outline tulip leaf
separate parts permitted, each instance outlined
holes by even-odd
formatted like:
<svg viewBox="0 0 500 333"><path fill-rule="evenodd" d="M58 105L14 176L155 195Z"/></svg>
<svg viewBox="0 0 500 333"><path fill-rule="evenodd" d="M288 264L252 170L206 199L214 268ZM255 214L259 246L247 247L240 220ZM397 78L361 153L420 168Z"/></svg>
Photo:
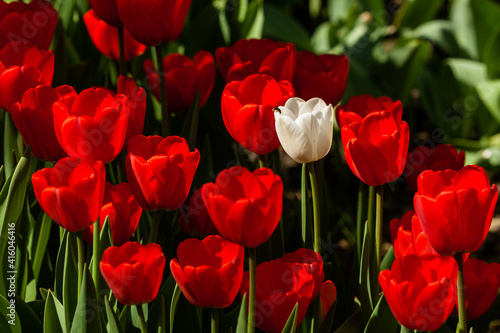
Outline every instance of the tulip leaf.
<svg viewBox="0 0 500 333"><path fill-rule="evenodd" d="M235 333L246 333L247 329L247 302L247 293L245 293L242 300L238 318L236 329Z"/></svg>
<svg viewBox="0 0 500 333"><path fill-rule="evenodd" d="M102 223L102 227L100 231L99 249L99 253L98 257L100 261L105 250L113 245L109 219L109 216L107 216ZM102 295L109 294L109 288L103 276L99 273L98 275L99 279L99 291L96 293L101 297L100 301L101 305L103 300ZM89 266L92 267L94 258L92 256Z"/></svg>
<svg viewBox="0 0 500 333"><path fill-rule="evenodd" d="M12 333L22 333L22 329L20 319L16 310L11 311L10 307L17 307L17 304L12 305L3 295L0 295L0 331L7 333L11 332Z"/></svg>
<svg viewBox="0 0 500 333"><path fill-rule="evenodd" d="M296 332L298 312L298 302L297 302L294 307L282 331L282 333L294 333Z"/></svg>
<svg viewBox="0 0 500 333"><path fill-rule="evenodd" d="M5 170L4 165L0 165L0 187L4 186L3 185L4 179Z"/></svg>
<svg viewBox="0 0 500 333"><path fill-rule="evenodd" d="M258 38L262 38L262 33L264 25L264 0L257 0L251 2L246 13L245 19L242 23L240 29L240 34L242 39Z"/></svg>
<svg viewBox="0 0 500 333"><path fill-rule="evenodd" d="M177 284L176 284L172 295L170 309L170 333L172 333L173 332L174 324L175 313L177 309L178 303L181 295L181 291Z"/></svg>
<svg viewBox="0 0 500 333"><path fill-rule="evenodd" d="M72 322L78 302L78 275L75 251L74 251L76 244L76 237L75 233L69 233L65 245L62 281L62 296L66 318L66 322Z"/></svg>
<svg viewBox="0 0 500 333"><path fill-rule="evenodd" d="M390 269L395 258L394 249L392 246L391 247L385 255L381 263L380 270L381 271L385 270L386 269Z"/></svg>
<svg viewBox="0 0 500 333"><path fill-rule="evenodd" d="M219 320L219 332L234 332L237 325L242 304L238 301L238 305L233 308L229 313L223 315Z"/></svg>
<svg viewBox="0 0 500 333"><path fill-rule="evenodd" d="M109 303L109 299L105 296L104 300L107 319L107 328L108 332L115 333L122 333L123 331L118 318L117 318L116 314Z"/></svg>
<svg viewBox="0 0 500 333"><path fill-rule="evenodd" d="M488 73L491 77L499 78L500 74L500 65L498 61L496 56L500 53L500 24L495 26L495 27L489 35L486 43L483 57L487 67Z"/></svg>
<svg viewBox="0 0 500 333"><path fill-rule="evenodd" d="M331 306L324 318L319 329L319 333L328 333L332 331L332 328L335 314L337 306L337 300L335 300L333 304Z"/></svg>
<svg viewBox="0 0 500 333"><path fill-rule="evenodd" d="M402 15L401 23L400 26L415 28L421 24L432 20L443 5L443 0L416 0L412 1L408 1L403 4L404 8L403 10L400 9L396 15L397 16Z"/></svg>
<svg viewBox="0 0 500 333"><path fill-rule="evenodd" d="M371 265L373 264L372 260L371 245L371 237L368 226L368 223L365 223L365 229L363 239L363 243L360 267L359 284L359 296L361 304L364 322L367 322L373 310L373 305L372 288L375 287L371 285L372 277L372 269Z"/></svg>
<svg viewBox="0 0 500 333"><path fill-rule="evenodd" d="M15 301L16 311L19 318L19 322L22 323L22 327L23 331L33 333L42 333L43 329L42 322L34 311L24 300L17 296L16 295Z"/></svg>
<svg viewBox="0 0 500 333"><path fill-rule="evenodd" d="M46 250L50 235L52 225L52 221L50 217L44 212L42 215L41 221L37 221L37 223L35 223L35 227L32 234L32 237L35 238L33 246L30 252L32 259L32 267L35 278L38 281L42 264L44 259L47 254Z"/></svg>
<svg viewBox="0 0 500 333"><path fill-rule="evenodd" d="M398 323L393 314L383 294L373 311L373 312L365 328L365 333L376 332L395 332L397 327Z"/></svg>
<svg viewBox="0 0 500 333"><path fill-rule="evenodd" d="M186 139L191 150L195 149L197 136L199 119L199 89L196 93L195 99L192 104L187 113L181 132L181 137L186 138Z"/></svg>
<svg viewBox="0 0 500 333"><path fill-rule="evenodd" d="M66 251L66 244L68 241L69 233L65 228L61 236L61 240L57 257L56 259L54 283L54 292L56 297L62 299L63 295L63 286L64 270L64 266Z"/></svg>
<svg viewBox="0 0 500 333"><path fill-rule="evenodd" d="M63 306L56 297L53 292L49 290L47 296L45 304L44 318L43 322L44 326L44 332L59 332L68 333L69 322L66 322L64 310Z"/></svg>
<svg viewBox="0 0 500 333"><path fill-rule="evenodd" d="M342 325L333 333L358 333L363 332L364 329L362 317L361 310L358 310L353 314L346 320L342 323Z"/></svg>
<svg viewBox="0 0 500 333"><path fill-rule="evenodd" d="M493 81L488 81L481 83L476 86L476 90L480 99L486 107L486 108L490 113L495 120L500 123L500 80L491 80Z"/></svg>
<svg viewBox="0 0 500 333"><path fill-rule="evenodd" d="M148 317L148 321L150 325L148 325L148 329L150 333L156 332L155 325L162 322L162 317L166 319L170 320L170 317L166 317L166 314L170 314L171 302L176 285L175 280L171 274L162 286L157 296L149 309ZM170 327L169 322L166 326Z"/></svg>
<svg viewBox="0 0 500 333"><path fill-rule="evenodd" d="M100 320L100 314L99 305L93 280L86 263L85 262L83 277L78 301L70 332L73 333L90 332L95 333L102 332Z"/></svg>
<svg viewBox="0 0 500 333"><path fill-rule="evenodd" d="M15 165L14 156L14 149L17 145L17 141L16 130L10 115L9 113L5 112L4 117L3 147L3 160L5 171L6 177L9 177L12 173L14 169L14 163Z"/></svg>

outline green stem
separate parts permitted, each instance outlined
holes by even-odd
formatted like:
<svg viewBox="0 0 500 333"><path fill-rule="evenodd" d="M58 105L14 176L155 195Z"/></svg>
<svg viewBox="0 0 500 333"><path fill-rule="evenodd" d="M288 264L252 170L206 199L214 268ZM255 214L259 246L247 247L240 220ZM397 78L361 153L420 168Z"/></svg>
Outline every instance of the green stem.
<svg viewBox="0 0 500 333"><path fill-rule="evenodd" d="M85 259L85 252L84 247L83 232L79 230L76 234L77 238L77 242L78 264L78 295L80 292L83 279Z"/></svg>
<svg viewBox="0 0 500 333"><path fill-rule="evenodd" d="M249 275L249 291L248 295L249 299L248 306L248 316L247 329L247 333L255 333L255 312L256 290L256 248L248 248Z"/></svg>
<svg viewBox="0 0 500 333"><path fill-rule="evenodd" d="M259 168L262 168L267 167L268 163L268 155L266 154L264 155L259 155Z"/></svg>
<svg viewBox="0 0 500 333"><path fill-rule="evenodd" d="M314 237L314 243L313 247L314 251L321 255L321 239L320 224L319 203L317 183L314 162L312 162L307 164L309 172L312 196L313 208L313 219L314 231L313 229Z"/></svg>
<svg viewBox="0 0 500 333"><path fill-rule="evenodd" d="M169 136L169 115L167 105L166 84L165 79L165 75L163 63L163 59L162 44L155 46L157 64L159 77L160 101L161 105L162 121L162 133L164 137Z"/></svg>
<svg viewBox="0 0 500 333"><path fill-rule="evenodd" d="M162 212L163 211L160 210L153 212L153 219L149 236L148 241L148 243L155 243L157 238L157 235L159 230L159 226L161 218Z"/></svg>
<svg viewBox="0 0 500 333"><path fill-rule="evenodd" d="M312 226L310 225L310 221L308 218L307 210L308 204L308 196L307 173L307 164L304 163L302 166L301 181L301 212L302 230L303 247L307 247L308 243L308 235L310 236L312 230Z"/></svg>
<svg viewBox="0 0 500 333"><path fill-rule="evenodd" d="M147 323L146 324L144 313L142 308L142 304L137 304L136 306L139 317L141 330L141 333L146 333L148 332Z"/></svg>
<svg viewBox="0 0 500 333"><path fill-rule="evenodd" d="M319 332L319 329L321 325L321 297L319 293L314 302L314 315L313 328L312 332Z"/></svg>
<svg viewBox="0 0 500 333"><path fill-rule="evenodd" d="M463 265L463 253L455 254L455 259L458 265L459 272L458 273L457 283L458 301L458 310L459 320L457 328L457 332L462 333L467 333L467 320L465 302L464 284Z"/></svg>
<svg viewBox="0 0 500 333"><path fill-rule="evenodd" d="M124 30L123 26L118 28L119 46L119 73L122 75L126 75L125 60L125 54L124 35Z"/></svg>
<svg viewBox="0 0 500 333"><path fill-rule="evenodd" d="M368 207L368 229L371 239L373 239L374 235L375 215L375 187L373 186L369 186Z"/></svg>
<svg viewBox="0 0 500 333"><path fill-rule="evenodd" d="M218 309L216 308L211 308L211 333L218 333L219 320L218 315Z"/></svg>
<svg viewBox="0 0 500 333"><path fill-rule="evenodd" d="M377 272L381 271L380 270L380 265L381 257L380 253L382 242L382 238L383 216L383 185L376 186L376 219L375 224L376 222L375 229L375 253L377 268Z"/></svg>
<svg viewBox="0 0 500 333"><path fill-rule="evenodd" d="M93 278L97 294L98 292L99 294L99 261L100 263L99 252L100 226L99 219L98 219L94 222L93 229L93 255L92 266Z"/></svg>
<svg viewBox="0 0 500 333"><path fill-rule="evenodd" d="M358 257L358 262L362 261L361 260L362 251L363 233L362 234L363 228L363 208L364 204L363 199L364 195L363 194L364 184L360 179L359 183L358 198L357 207L356 230L357 240L356 238Z"/></svg>

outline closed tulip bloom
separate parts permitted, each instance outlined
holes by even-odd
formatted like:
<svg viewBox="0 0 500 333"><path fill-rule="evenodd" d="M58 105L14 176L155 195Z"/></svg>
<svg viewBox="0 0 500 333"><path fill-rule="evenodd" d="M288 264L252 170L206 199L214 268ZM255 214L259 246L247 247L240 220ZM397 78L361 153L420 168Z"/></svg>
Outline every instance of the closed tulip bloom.
<svg viewBox="0 0 500 333"><path fill-rule="evenodd" d="M392 114L388 112L375 112L369 114L359 122L354 122L342 128L341 133L345 156L347 163L354 174L367 185L372 186L376 186L391 182L397 179L403 172L407 156L409 141L409 128L407 123L403 121L398 122Z"/></svg>
<svg viewBox="0 0 500 333"><path fill-rule="evenodd" d="M111 247L105 250L101 259L100 266L100 271L111 290L119 302L126 305L132 305L148 303L155 299L161 285L165 263L165 258L160 245L153 243L145 245L135 242L128 242L119 247L115 246Z"/></svg>
<svg viewBox="0 0 500 333"><path fill-rule="evenodd" d="M188 109L192 104L198 91L199 93L199 108L204 106L213 88L215 80L215 65L213 57L211 53L206 51L199 51L194 55L193 59L181 54L169 54L163 60L167 98L168 111L174 113L182 112ZM148 78L148 84L153 94L158 101L160 100L160 88L159 77L152 61L148 59L144 62L144 69Z"/></svg>
<svg viewBox="0 0 500 333"><path fill-rule="evenodd" d="M416 147L413 151L408 154L404 174L407 183L415 193L417 190L417 180L420 173L426 170L431 170L436 171L450 169L458 171L464 166L465 160L465 152L463 151L458 152L454 146L447 144L441 144L431 148L424 146Z"/></svg>
<svg viewBox="0 0 500 333"><path fill-rule="evenodd" d="M58 14L49 1L34 0L29 3L25 3L21 1L15 1L8 3L1 1L0 4L0 48L6 45L13 40L24 42L28 41L34 44L38 48L42 50L48 50L50 46L58 19Z"/></svg>
<svg viewBox="0 0 500 333"><path fill-rule="evenodd" d="M128 154L126 160L126 173L132 192L141 206L146 210L153 211L164 209L170 210L177 209L186 199L194 177L200 158L199 150L191 151L185 139L177 136L163 138L159 136L148 136L138 135L130 139L128 146Z"/></svg>
<svg viewBox="0 0 500 333"><path fill-rule="evenodd" d="M80 161L79 159L66 157L62 159L55 164L54 168L46 168L34 173L32 178L33 189L38 202L42 208L52 220L69 231L74 232L85 229L97 220L101 210L104 193L105 183L105 167L101 162L89 163Z"/></svg>
<svg viewBox="0 0 500 333"><path fill-rule="evenodd" d="M237 244L230 242L219 236L213 235L207 237L201 241L194 238L188 239L180 243L177 249L177 258L170 260L170 268L174 278L182 292L189 302L197 306L201 307L224 308L229 306L234 300L240 288L243 275L244 252L244 248Z"/></svg>
<svg viewBox="0 0 500 333"><path fill-rule="evenodd" d="M24 94L21 103L18 102L11 105L10 112L15 125L22 137L26 145L30 145L32 154L39 159L49 161L55 162L62 158L67 156L57 139L54 128L52 108L53 103L63 96L68 95L76 96L75 90L69 86L62 86L55 88L43 85L28 89Z"/></svg>
<svg viewBox="0 0 500 333"><path fill-rule="evenodd" d="M306 313L309 306L314 288L314 279L306 269L300 265L293 266L278 259L272 261L259 264L256 268L256 297L255 326L268 333L281 333L296 303L298 303L297 320L297 327L301 323ZM249 291L249 275L246 271L244 274L240 292L242 296Z"/></svg>
<svg viewBox="0 0 500 333"><path fill-rule="evenodd" d="M432 256L420 257L416 255L407 255L396 258L390 270L385 270L379 273L379 283L392 312L401 325L409 329L424 331L435 331L444 323L449 316L456 302L458 266L453 258Z"/></svg>
<svg viewBox="0 0 500 333"><path fill-rule="evenodd" d="M310 273L313 278L314 284L314 288L313 293L311 299L311 303L315 300L319 293L323 282L324 282L325 274L323 268L323 260L321 256L316 252L310 249L300 248L292 253L288 253L283 256L281 260L287 263L293 264L299 264L303 267Z"/></svg>
<svg viewBox="0 0 500 333"><path fill-rule="evenodd" d="M346 105L339 105L336 110L336 117L339 128L341 129L353 122L359 122L369 114L373 112L380 112L384 111L389 112L394 115L394 116L399 123L402 119L402 104L399 100L394 101L388 97L383 97L375 98L369 95L361 95L359 96L354 96L349 99Z"/></svg>
<svg viewBox="0 0 500 333"><path fill-rule="evenodd" d="M215 52L215 56L218 68L223 79L226 83L233 81L242 81L247 77L253 74L266 74L271 76L277 81L285 80L292 82L294 76L297 59L296 47L291 43L286 43L275 41L268 39L244 39L236 42L233 46L227 47L220 47Z"/></svg>
<svg viewBox="0 0 500 333"><path fill-rule="evenodd" d="M329 280L322 282L320 294L321 300L321 314L322 322L330 309L337 299L337 290L335 284L330 280Z"/></svg>
<svg viewBox="0 0 500 333"><path fill-rule="evenodd" d="M84 22L92 42L97 49L108 58L118 61L120 57L118 28L112 26L107 23L98 16L92 8L84 16ZM135 40L125 28L124 30L124 60L127 61L144 53L147 47Z"/></svg>
<svg viewBox="0 0 500 333"><path fill-rule="evenodd" d="M346 87L347 80L347 76L349 69L349 62L347 57L343 55L324 54L318 55L308 51L300 51L297 57L297 65L293 82L295 90L296 96L306 100L316 97L322 98L327 104L336 105L341 99Z"/></svg>
<svg viewBox="0 0 500 333"><path fill-rule="evenodd" d="M217 177L215 183L210 183L202 188L202 196L208 211L213 222L222 237L246 247L256 247L266 241L274 231L278 224L282 210L283 184L281 178L269 169L261 168L252 172L242 167L232 167L221 172Z"/></svg>
<svg viewBox="0 0 500 333"><path fill-rule="evenodd" d="M129 241L136 229L141 218L142 210L134 196L132 194L128 183L122 183L114 185L106 181L103 204L100 214L100 229L102 229L106 217L109 217L109 222L113 244L115 246L120 246ZM93 224L83 231L83 237L89 244L93 244Z"/></svg>
<svg viewBox="0 0 500 333"><path fill-rule="evenodd" d="M89 0L89 4L92 8L96 15L108 24L116 28L122 27L123 25L119 16L117 5L117 0Z"/></svg>
<svg viewBox="0 0 500 333"><path fill-rule="evenodd" d="M277 81L269 75L254 74L241 81L234 81L227 84L223 92L221 103L223 121L230 135L240 144L247 149L259 155L263 155L268 153L279 147L280 143L276 131L275 121L273 108L284 105L289 98L294 96L293 86L287 81Z"/></svg>
<svg viewBox="0 0 500 333"><path fill-rule="evenodd" d="M332 145L333 129L333 108L329 103L328 107L323 100L318 98L313 98L307 101L307 102L300 98L291 98L286 101L285 106L281 107L275 109L275 121L276 131L280 142L284 150L292 159L298 163L308 163L319 160L328 154Z"/></svg>
<svg viewBox="0 0 500 333"><path fill-rule="evenodd" d="M405 255L412 254L416 254L413 242L412 225L412 218L414 215L414 210L409 211L405 212L401 219L392 219L390 222L390 231L395 257L399 257Z"/></svg>
<svg viewBox="0 0 500 333"><path fill-rule="evenodd" d="M487 262L474 258L469 258L463 262L464 276L464 282L465 304L467 316L467 320L473 320L481 316L490 308L497 296L500 285L500 264L496 263L487 264ZM456 304L453 311L453 315L458 315L458 309Z"/></svg>
<svg viewBox="0 0 500 333"><path fill-rule="evenodd" d="M122 149L125 138L129 116L129 102L127 97L122 94L115 95L112 91L101 87L94 87L83 90L78 96L68 96L61 98L53 104L54 125L57 137L61 145L68 155L91 161L100 161L107 163L115 159Z"/></svg>
<svg viewBox="0 0 500 333"><path fill-rule="evenodd" d="M136 0L116 0L119 15L124 26L137 41L148 46L155 46L164 43L176 40L180 35L183 29L184 23L192 0L154 0L150 1Z"/></svg>
<svg viewBox="0 0 500 333"><path fill-rule="evenodd" d="M127 129L123 146L126 150L129 141L133 136L143 134L144 123L146 114L146 103L147 95L144 88L137 86L133 78L122 75L119 75L117 83L117 94L122 94L128 97L129 105L129 113Z"/></svg>
<svg viewBox="0 0 500 333"><path fill-rule="evenodd" d="M22 42L14 41L4 46L0 51L0 85L3 87L0 90L0 108L8 111L13 103L20 102L24 93L29 89L41 85L51 85L54 71L54 56L52 51L46 51L40 50L34 45L28 42Z"/></svg>
<svg viewBox="0 0 500 333"><path fill-rule="evenodd" d="M491 185L484 169L478 166L468 165L458 171L452 170L436 171L428 170L421 173L418 179L418 191L414 197L414 207L423 230L427 236L432 247L439 253L443 255L451 255L462 252L474 252L481 246L489 230L498 196L498 190L495 184Z"/></svg>
<svg viewBox="0 0 500 333"><path fill-rule="evenodd" d="M179 208L180 212L179 223L180 229L185 233L190 235L201 236L213 235L218 234L218 231L209 215L201 193L203 186L194 192L188 201Z"/></svg>

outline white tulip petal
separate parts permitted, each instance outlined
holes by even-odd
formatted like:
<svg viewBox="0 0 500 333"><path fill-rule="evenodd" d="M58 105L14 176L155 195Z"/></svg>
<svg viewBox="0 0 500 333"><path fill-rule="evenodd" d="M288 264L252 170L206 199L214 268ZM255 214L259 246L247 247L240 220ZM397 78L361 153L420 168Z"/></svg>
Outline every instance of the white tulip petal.
<svg viewBox="0 0 500 333"><path fill-rule="evenodd" d="M312 152L311 145L308 136L300 126L289 117L278 115L275 114L275 121L278 137L283 148L288 155L298 163L306 163L310 161Z"/></svg>

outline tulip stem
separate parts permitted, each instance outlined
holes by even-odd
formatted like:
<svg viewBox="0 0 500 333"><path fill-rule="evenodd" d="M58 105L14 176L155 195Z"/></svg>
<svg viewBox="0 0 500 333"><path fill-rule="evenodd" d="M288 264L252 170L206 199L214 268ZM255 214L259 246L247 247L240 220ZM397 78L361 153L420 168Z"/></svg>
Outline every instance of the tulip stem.
<svg viewBox="0 0 500 333"><path fill-rule="evenodd" d="M363 213L364 201L363 203L364 193L364 184L360 179L359 184L358 197L357 208L356 229L356 233L357 237L356 239L358 255L358 262L361 262L362 248L363 236L362 232L363 224L363 217L364 217Z"/></svg>
<svg viewBox="0 0 500 333"><path fill-rule="evenodd" d="M380 270L380 265L381 257L380 253L382 242L382 238L383 216L383 185L378 185L380 186L376 186L376 210L375 233L375 253L377 268L377 272L381 271Z"/></svg>
<svg viewBox="0 0 500 333"><path fill-rule="evenodd" d="M137 304L136 307L139 317L140 325L141 329L141 333L147 333L148 331L147 325L142 307L143 304Z"/></svg>
<svg viewBox="0 0 500 333"><path fill-rule="evenodd" d="M369 186L368 203L368 229L370 237L374 237L374 233L375 215L375 187L373 186Z"/></svg>
<svg viewBox="0 0 500 333"><path fill-rule="evenodd" d="M124 27L120 27L118 28L119 46L119 73L122 75L126 75L125 60L125 55L124 36Z"/></svg>
<svg viewBox="0 0 500 333"><path fill-rule="evenodd" d="M211 308L211 333L217 333L218 331L219 322L218 313L218 309L216 308Z"/></svg>
<svg viewBox="0 0 500 333"><path fill-rule="evenodd" d="M160 98L162 118L162 133L164 137L169 136L169 118L168 120L169 115L167 105L167 99L166 88L165 75L163 63L163 59L162 44L155 46L157 64L158 70L158 74L160 89Z"/></svg>
<svg viewBox="0 0 500 333"><path fill-rule="evenodd" d="M249 275L249 291L248 295L249 299L248 306L248 316L247 329L247 333L255 333L255 313L256 291L256 248L248 248Z"/></svg>
<svg viewBox="0 0 500 333"><path fill-rule="evenodd" d="M96 291L99 295L99 264L100 260L99 255L99 245L100 225L99 218L94 222L93 229L93 255L92 266L93 278L95 286Z"/></svg>
<svg viewBox="0 0 500 333"><path fill-rule="evenodd" d="M162 212L163 211L160 210L153 212L153 219L152 223L148 240L148 243L155 243L157 238L157 235L159 230L159 226L161 218Z"/></svg>
<svg viewBox="0 0 500 333"><path fill-rule="evenodd" d="M459 320L457 330L457 332L462 333L467 333L467 320L465 302L464 284L463 265L463 253L455 254L455 259L458 265L457 291L458 293L458 310Z"/></svg>
<svg viewBox="0 0 500 333"><path fill-rule="evenodd" d="M321 239L320 224L319 203L317 183L314 162L307 163L308 168L311 186L312 197L313 207L313 212L314 240L313 247L314 251L321 255Z"/></svg>
<svg viewBox="0 0 500 333"><path fill-rule="evenodd" d="M82 231L78 231L77 233L76 231L77 241L78 265L78 294L80 294L81 287L83 279L84 270L85 258L85 253L84 246L83 233Z"/></svg>

